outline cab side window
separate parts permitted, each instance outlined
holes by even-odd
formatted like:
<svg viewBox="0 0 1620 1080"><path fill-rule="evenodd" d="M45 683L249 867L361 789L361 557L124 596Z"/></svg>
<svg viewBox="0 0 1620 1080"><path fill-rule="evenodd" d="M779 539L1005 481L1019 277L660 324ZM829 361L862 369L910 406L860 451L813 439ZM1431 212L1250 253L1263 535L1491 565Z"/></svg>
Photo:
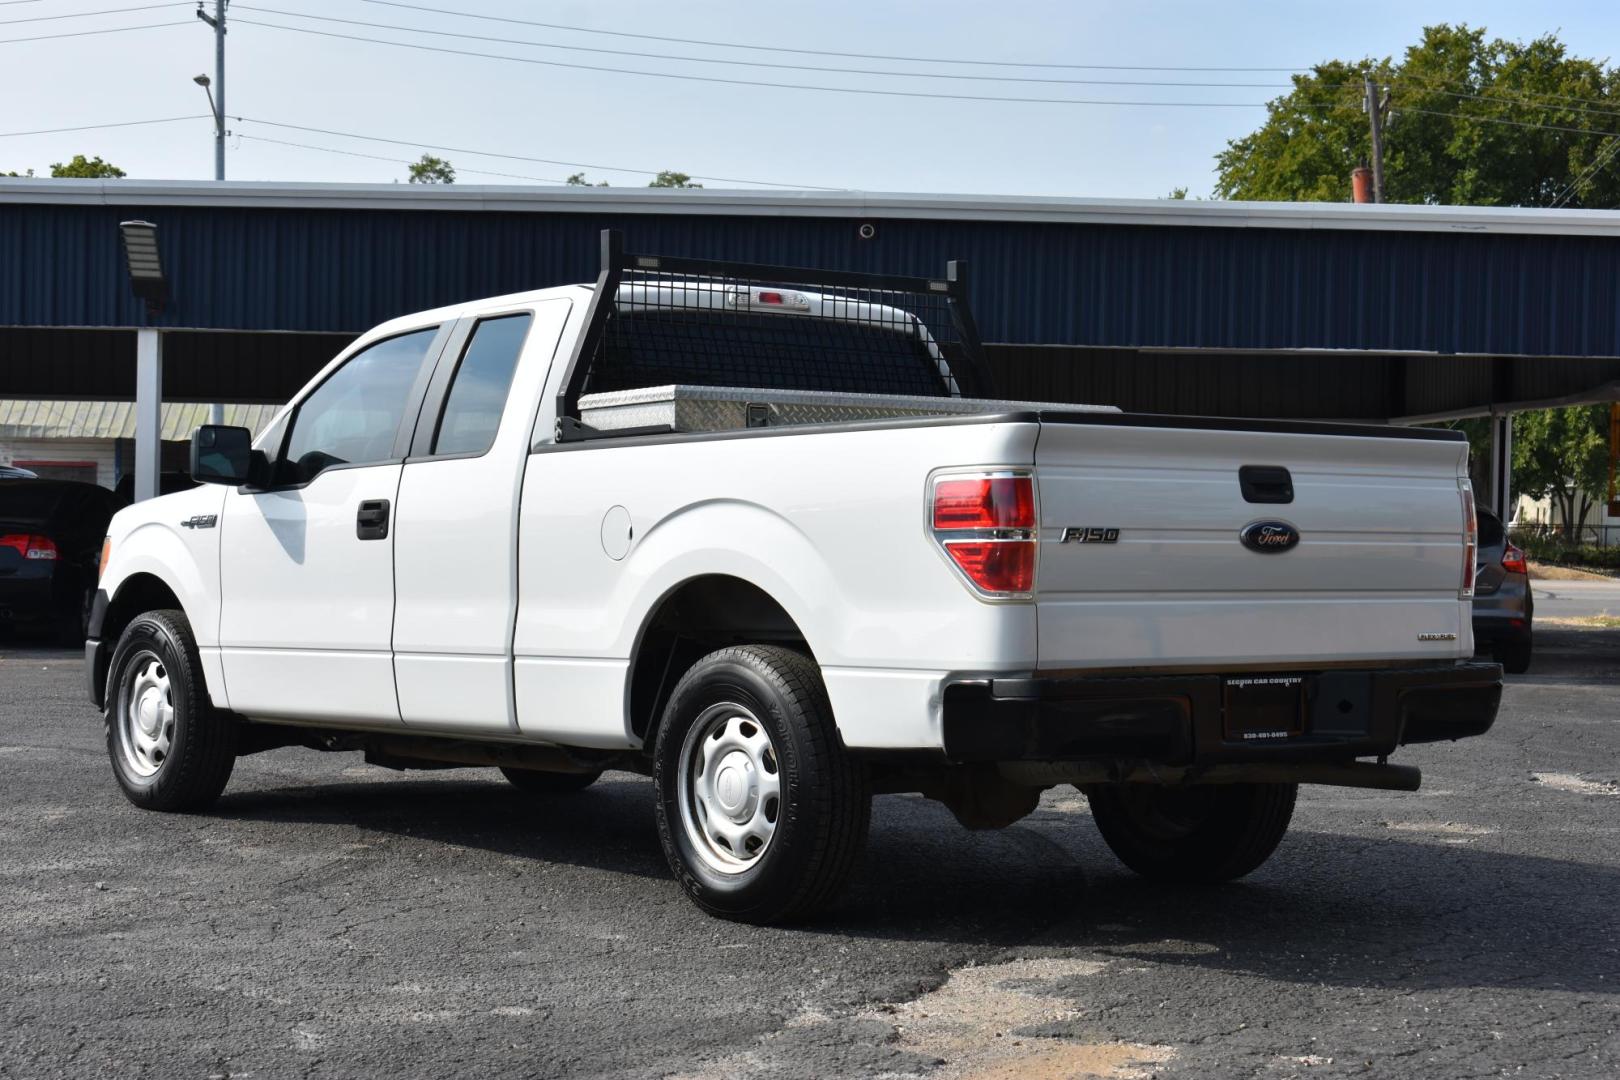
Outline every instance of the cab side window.
<svg viewBox="0 0 1620 1080"><path fill-rule="evenodd" d="M380 341L355 354L300 403L293 418L280 469L284 482L304 483L332 466L378 463L394 458L394 443L402 421L410 390L438 330L436 326Z"/></svg>
<svg viewBox="0 0 1620 1080"><path fill-rule="evenodd" d="M483 454L492 446L504 410L515 367L533 316L525 313L482 320L475 327L456 369L441 415L431 451L433 455Z"/></svg>

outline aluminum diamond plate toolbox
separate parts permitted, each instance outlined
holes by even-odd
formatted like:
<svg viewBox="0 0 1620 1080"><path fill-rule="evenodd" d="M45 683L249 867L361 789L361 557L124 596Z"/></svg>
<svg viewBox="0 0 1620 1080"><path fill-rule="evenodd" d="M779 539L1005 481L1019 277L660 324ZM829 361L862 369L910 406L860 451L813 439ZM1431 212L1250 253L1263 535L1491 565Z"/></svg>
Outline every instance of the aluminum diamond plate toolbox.
<svg viewBox="0 0 1620 1080"><path fill-rule="evenodd" d="M608 431L663 425L680 432L720 431L754 427L847 422L893 418L1033 410L1119 412L1116 407L1007 400L908 396L700 386L679 384L589 394L580 398L581 420L594 429Z"/></svg>

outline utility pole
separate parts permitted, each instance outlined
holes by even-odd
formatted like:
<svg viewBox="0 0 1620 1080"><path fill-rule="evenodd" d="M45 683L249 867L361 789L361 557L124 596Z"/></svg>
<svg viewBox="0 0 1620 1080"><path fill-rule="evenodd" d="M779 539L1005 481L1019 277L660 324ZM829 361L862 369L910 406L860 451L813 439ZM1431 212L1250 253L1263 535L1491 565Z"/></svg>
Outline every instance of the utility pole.
<svg viewBox="0 0 1620 1080"><path fill-rule="evenodd" d="M209 16L203 8L204 0L199 0L196 15L213 29L215 35L216 67L213 90L209 96L215 120L215 181L225 180L226 120L225 45L227 0L214 0L214 16ZM224 405L217 402L209 406L209 423L215 425L224 424ZM208 84L204 76L197 80L208 90Z"/></svg>
<svg viewBox="0 0 1620 1080"><path fill-rule="evenodd" d="M1390 99L1387 91L1379 98L1370 74L1364 74L1364 109L1369 115L1372 153L1373 189L1374 203L1384 203L1384 196L1382 129L1383 116L1388 107Z"/></svg>
<svg viewBox="0 0 1620 1080"><path fill-rule="evenodd" d="M225 59L226 11L229 0L214 0L214 15L208 15L203 8L203 0L198 0L197 17L212 27L215 35L216 55L216 70L213 86L212 104L214 109L216 123L215 144L215 180L220 181L225 179L225 112L226 106Z"/></svg>

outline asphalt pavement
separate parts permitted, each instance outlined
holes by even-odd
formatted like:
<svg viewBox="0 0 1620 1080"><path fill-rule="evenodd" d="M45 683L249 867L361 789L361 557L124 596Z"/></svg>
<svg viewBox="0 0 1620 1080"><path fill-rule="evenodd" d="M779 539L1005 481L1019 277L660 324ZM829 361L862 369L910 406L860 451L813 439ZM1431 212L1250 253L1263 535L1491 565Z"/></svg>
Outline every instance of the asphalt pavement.
<svg viewBox="0 0 1620 1080"><path fill-rule="evenodd" d="M1620 631L1544 628L1532 674L1511 679L1496 730L1466 743L1411 748L1396 758L1426 771L1419 794L1305 789L1290 833L1273 859L1241 884L1180 891L1143 884L1113 861L1072 788L1049 792L1036 815L1003 832L966 833L943 808L911 796L877 800L870 849L847 896L818 923L793 929L746 928L705 918L678 894L658 850L648 781L613 773L587 792L549 800L522 795L489 770L396 774L345 756L286 749L242 760L218 807L199 815L157 815L129 807L109 776L99 719L83 699L81 663L71 654L0 645L0 1078L554 1077L1262 1077L1616 1077L1620 1060Z"/></svg>
<svg viewBox="0 0 1620 1080"><path fill-rule="evenodd" d="M1570 581L1538 580L1531 583L1536 618L1576 619L1600 616L1620 616L1620 579L1606 581L1584 580Z"/></svg>

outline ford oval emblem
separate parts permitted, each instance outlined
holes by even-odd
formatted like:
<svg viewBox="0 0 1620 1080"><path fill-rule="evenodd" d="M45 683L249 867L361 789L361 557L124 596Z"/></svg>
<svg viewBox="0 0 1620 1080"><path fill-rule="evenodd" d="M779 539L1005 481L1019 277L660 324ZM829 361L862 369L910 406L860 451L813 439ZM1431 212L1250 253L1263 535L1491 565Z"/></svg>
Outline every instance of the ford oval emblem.
<svg viewBox="0 0 1620 1080"><path fill-rule="evenodd" d="M1264 553L1279 553L1288 551L1300 542L1300 534L1296 528L1286 522L1275 520L1260 520L1247 525L1240 533L1240 539L1243 545L1253 551Z"/></svg>

